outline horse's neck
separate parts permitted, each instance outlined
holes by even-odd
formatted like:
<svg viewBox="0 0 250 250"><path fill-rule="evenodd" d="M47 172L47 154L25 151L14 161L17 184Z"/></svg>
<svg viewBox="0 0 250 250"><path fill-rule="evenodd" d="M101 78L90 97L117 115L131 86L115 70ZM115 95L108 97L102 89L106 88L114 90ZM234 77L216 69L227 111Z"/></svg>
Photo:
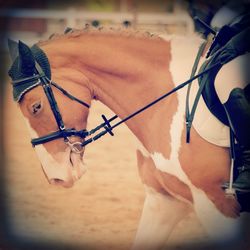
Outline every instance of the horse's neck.
<svg viewBox="0 0 250 250"><path fill-rule="evenodd" d="M60 53L55 51L54 54L59 53L61 58L65 58L65 64L69 67L79 70L84 76L88 78L95 97L116 113L119 117L123 118L152 101L174 87L174 81L179 81L178 74L179 76L185 71L190 71L191 65L188 65L186 55L180 59L177 69L180 72L173 76L172 62L176 61L171 42L145 39L131 39L117 36L93 37L89 36L76 40L70 40L60 48L60 43L58 46ZM177 109L178 103L176 94L164 100L125 123L149 151L161 151L169 137L170 124L173 116ZM191 48L186 48L189 53ZM159 138L166 138L164 139L159 141Z"/></svg>

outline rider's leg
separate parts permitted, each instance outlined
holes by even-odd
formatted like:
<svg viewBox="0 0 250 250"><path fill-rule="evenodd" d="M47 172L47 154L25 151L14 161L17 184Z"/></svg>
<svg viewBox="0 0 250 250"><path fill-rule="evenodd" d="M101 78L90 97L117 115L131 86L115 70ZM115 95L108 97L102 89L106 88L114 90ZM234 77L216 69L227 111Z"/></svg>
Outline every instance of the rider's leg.
<svg viewBox="0 0 250 250"><path fill-rule="evenodd" d="M250 100L247 100L246 89L250 89L250 84L248 87L244 89L237 88L232 91L228 100L224 105L231 127L240 146L240 158L241 166L239 166L239 175L234 184L234 188L243 191L250 191Z"/></svg>
<svg viewBox="0 0 250 250"><path fill-rule="evenodd" d="M227 64L223 66L223 67L218 74L215 81L215 88L220 100L224 106L227 114L231 129L232 129L239 144L241 149L240 158L241 166L239 166L239 174L238 178L234 182L233 186L236 190L245 191L250 191L250 83L250 73L248 69L250 61L250 55L249 53L238 57Z"/></svg>

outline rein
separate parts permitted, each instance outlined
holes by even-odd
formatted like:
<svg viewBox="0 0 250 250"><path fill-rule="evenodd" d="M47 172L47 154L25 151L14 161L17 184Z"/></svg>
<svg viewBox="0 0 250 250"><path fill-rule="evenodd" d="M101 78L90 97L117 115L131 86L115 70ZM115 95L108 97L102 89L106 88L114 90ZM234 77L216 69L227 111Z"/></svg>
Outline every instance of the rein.
<svg viewBox="0 0 250 250"><path fill-rule="evenodd" d="M35 66L37 73L32 76L13 81L13 87L24 84L31 83L21 94L22 96L34 87L41 85L48 100L59 130L47 135L31 139L31 143L33 147L58 139L63 138L65 143L70 147L71 151L78 153L82 153L85 146L99 139L108 133L112 136L114 136L113 130L120 125L131 119L162 100L189 84L186 102L186 112L187 142L190 142L190 131L196 108L203 89L205 85L200 86L191 111L189 111L189 104L188 102L190 91L192 81L202 76L217 67L226 63L222 60L203 71L195 75L201 55L206 44L202 44L195 60L190 78L186 81L180 84L168 92L146 105L134 112L115 124L110 124L119 117L116 115L108 119L103 115L101 116L104 122L89 131L85 130L77 130L73 128L66 128L63 121L60 111L53 93L52 86L56 88L73 101L75 101L89 109L90 105L72 95L56 83L47 77L40 65L35 60ZM83 141L73 142L69 141L71 136L75 136L83 139L88 138ZM100 132L95 133L101 129L105 129ZM200 23L204 26L207 25L202 22Z"/></svg>
<svg viewBox="0 0 250 250"><path fill-rule="evenodd" d="M182 88L189 84L194 80L207 73L216 67L225 63L221 61L208 68L200 73L195 75L188 80L180 84L171 90L148 104L131 114L126 117L120 121L112 125L110 123L118 118L117 114L109 119L107 119L104 114L101 118L105 121L93 129L89 131L85 130L76 130L73 128L67 129L64 124L63 120L51 87L52 86L56 87L59 90L66 96L71 99L79 103L87 108L90 108L90 105L72 95L57 84L51 80L46 77L41 67L36 62L36 67L38 74L31 77L21 79L13 82L14 85L27 83L27 81L38 80L36 84L42 86L50 104L50 106L58 126L58 131L49 134L41 137L32 139L31 142L34 148L37 145L45 143L61 138L63 138L65 143L70 147L73 152L77 153L81 153L84 147L89 144L99 139L103 136L108 133L112 136L114 135L112 131L117 127L137 115L159 102L170 95L176 92ZM84 139L96 133L96 132L103 128L104 130L82 142L71 142L69 138L72 136L76 136Z"/></svg>
<svg viewBox="0 0 250 250"><path fill-rule="evenodd" d="M102 128L106 129L95 136L83 142L82 145L83 147L94 141L95 141L103 136L108 133L113 136L114 135L112 131L112 130L128 120L139 114L154 105L170 95L176 92L190 83L194 80L207 73L216 67L225 63L222 62L218 62L209 68L198 74L197 74L188 80L180 84L174 88L170 91L156 99L140 109L129 115L120 121L111 126L110 122L114 120L119 116L116 115L111 118L108 121L104 115L102 115L103 120L104 118L104 123L101 124L89 132L89 135L101 129Z"/></svg>

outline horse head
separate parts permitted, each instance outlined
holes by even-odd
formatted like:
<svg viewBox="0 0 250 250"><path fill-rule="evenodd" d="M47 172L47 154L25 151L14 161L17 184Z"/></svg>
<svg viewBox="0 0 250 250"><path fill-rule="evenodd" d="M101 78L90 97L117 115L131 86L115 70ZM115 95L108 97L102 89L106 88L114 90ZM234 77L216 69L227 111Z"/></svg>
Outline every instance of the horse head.
<svg viewBox="0 0 250 250"><path fill-rule="evenodd" d="M84 149L80 146L84 139L84 132L86 128L87 120L89 109L88 109L91 98L90 92L71 78L64 77L60 70L54 70L56 66L51 66L48 58L44 51L34 44L31 48L22 42L16 42L9 40L9 49L12 61L12 65L8 73L12 79L13 91L14 100L17 102L29 128L32 138L37 138L32 143L40 161L45 175L50 183L66 187L70 187L82 176L85 171L85 167L83 160ZM61 86L73 95L87 102L82 105L67 97L73 97L69 94L68 96L53 85L51 78L53 73L53 79L58 79Z"/></svg>

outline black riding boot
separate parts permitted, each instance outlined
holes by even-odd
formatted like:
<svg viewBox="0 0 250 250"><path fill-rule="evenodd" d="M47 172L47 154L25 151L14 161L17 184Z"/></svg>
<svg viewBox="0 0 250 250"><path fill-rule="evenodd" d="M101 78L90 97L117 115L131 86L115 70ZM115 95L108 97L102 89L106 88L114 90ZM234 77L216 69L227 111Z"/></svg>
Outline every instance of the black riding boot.
<svg viewBox="0 0 250 250"><path fill-rule="evenodd" d="M250 84L244 89L236 88L231 92L228 100L224 105L231 128L234 133L236 139L239 146L239 159L235 160L239 163L237 167L239 175L236 179L233 184L233 188L237 191L244 192L250 192L250 92Z"/></svg>

